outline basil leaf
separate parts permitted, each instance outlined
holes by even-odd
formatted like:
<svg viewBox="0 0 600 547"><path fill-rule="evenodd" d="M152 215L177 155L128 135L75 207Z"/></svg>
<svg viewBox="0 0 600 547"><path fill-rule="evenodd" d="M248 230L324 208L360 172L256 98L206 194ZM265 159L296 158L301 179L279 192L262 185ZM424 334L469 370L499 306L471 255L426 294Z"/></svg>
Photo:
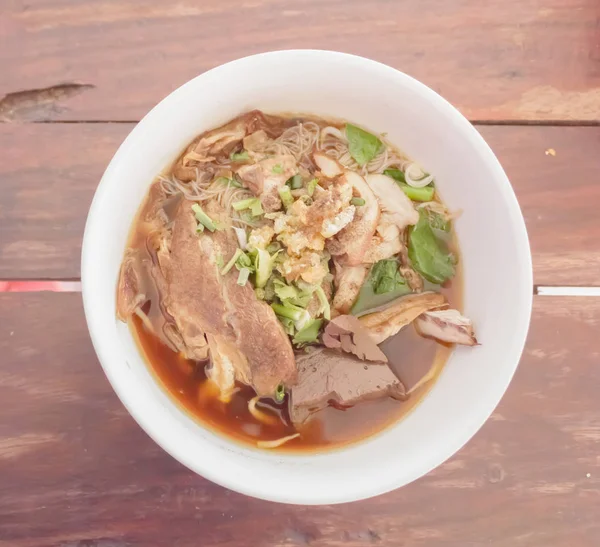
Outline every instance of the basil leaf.
<svg viewBox="0 0 600 547"><path fill-rule="evenodd" d="M408 255L414 268L418 272L427 280L435 284L441 284L454 276L455 272L454 264L455 260L453 256L448 250L447 245L441 239L437 238L430 224L428 215L420 210L420 218L417 224L411 228L409 234Z"/></svg>
<svg viewBox="0 0 600 547"><path fill-rule="evenodd" d="M387 259L380 261L373 265L369 274L362 286L358 296L351 310L352 315L362 315L366 311L384 305L401 296L411 293L411 289L405 279L400 273L398 262L392 259Z"/></svg>
<svg viewBox="0 0 600 547"><path fill-rule="evenodd" d="M349 152L353 159L361 166L366 164L370 161L380 152L384 145L380 139L360 128L351 124L346 124L345 130L348 141Z"/></svg>

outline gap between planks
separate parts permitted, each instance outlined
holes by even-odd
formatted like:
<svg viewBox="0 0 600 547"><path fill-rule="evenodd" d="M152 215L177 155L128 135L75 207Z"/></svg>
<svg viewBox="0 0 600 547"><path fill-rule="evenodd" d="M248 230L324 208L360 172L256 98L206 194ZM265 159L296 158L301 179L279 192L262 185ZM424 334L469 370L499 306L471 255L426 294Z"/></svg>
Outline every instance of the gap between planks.
<svg viewBox="0 0 600 547"><path fill-rule="evenodd" d="M27 280L23 281L19 280L0 280L0 293L5 292L81 292L81 282L77 280ZM563 296L600 297L600 287L596 286L533 286L533 294L540 296Z"/></svg>

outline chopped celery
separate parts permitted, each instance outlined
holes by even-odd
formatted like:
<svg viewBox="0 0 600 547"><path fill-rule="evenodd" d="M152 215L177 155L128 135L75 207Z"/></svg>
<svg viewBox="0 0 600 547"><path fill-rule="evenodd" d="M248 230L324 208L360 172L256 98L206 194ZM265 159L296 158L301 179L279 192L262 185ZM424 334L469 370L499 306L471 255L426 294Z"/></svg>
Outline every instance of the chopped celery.
<svg viewBox="0 0 600 547"><path fill-rule="evenodd" d="M279 252L275 253L272 257L265 249L256 248L255 262L254 266L256 271L255 284L258 288L264 288L273 270L276 258Z"/></svg>
<svg viewBox="0 0 600 547"><path fill-rule="evenodd" d="M278 315L278 319L283 326L284 330L288 335L292 336L294 335L296 331L294 325L294 321L288 318L283 317Z"/></svg>
<svg viewBox="0 0 600 547"><path fill-rule="evenodd" d="M298 296L298 292L296 288L292 286L287 284L280 279L276 279L273 281L275 293L279 299L283 301L296 298Z"/></svg>
<svg viewBox="0 0 600 547"><path fill-rule="evenodd" d="M282 304L272 303L271 306L277 315L294 321L298 321L302 319L305 312L306 311L302 309L290 304Z"/></svg>
<svg viewBox="0 0 600 547"><path fill-rule="evenodd" d="M284 185L278 189L279 195L283 204L286 209L293 204L294 200L290 188L286 185Z"/></svg>
<svg viewBox="0 0 600 547"><path fill-rule="evenodd" d="M192 205L192 210L195 214L195 217L201 225L202 225L207 229L212 232L214 232L216 228L214 221L204 212L199 204L196 203Z"/></svg>
<svg viewBox="0 0 600 547"><path fill-rule="evenodd" d="M319 301L320 305L318 312L318 314L322 314L325 319L330 320L331 318L331 311L329 302L323 289L320 285L315 291Z"/></svg>
<svg viewBox="0 0 600 547"><path fill-rule="evenodd" d="M313 178L312 180L307 183L307 192L309 196L312 196L318 184L318 180L317 178Z"/></svg>
<svg viewBox="0 0 600 547"><path fill-rule="evenodd" d="M239 273L238 277L237 284L241 286L245 286L248 280L250 274L250 270L247 268L242 268Z"/></svg>
<svg viewBox="0 0 600 547"><path fill-rule="evenodd" d="M296 344L303 344L317 342L320 330L323 320L321 319L313 319L308 321L304 327L297 332L292 341Z"/></svg>
<svg viewBox="0 0 600 547"><path fill-rule="evenodd" d="M365 205L366 201L362 198L359 197L355 197L351 199L350 203L353 205L357 206L361 206Z"/></svg>
<svg viewBox="0 0 600 547"><path fill-rule="evenodd" d="M242 249L237 248L235 252L231 259L228 262L222 269L221 271L221 275L226 275L231 269L235 264L240 257L240 256L244 254L241 250Z"/></svg>

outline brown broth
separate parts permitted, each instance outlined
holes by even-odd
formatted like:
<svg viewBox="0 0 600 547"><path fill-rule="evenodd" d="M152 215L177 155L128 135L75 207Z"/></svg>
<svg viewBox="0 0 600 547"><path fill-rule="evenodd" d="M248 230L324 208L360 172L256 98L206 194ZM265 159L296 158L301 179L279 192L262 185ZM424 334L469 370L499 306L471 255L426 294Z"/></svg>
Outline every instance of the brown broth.
<svg viewBox="0 0 600 547"><path fill-rule="evenodd" d="M269 399L261 400L258 407L266 413L277 417L276 423L268 425L259 422L249 411L248 402L256 394L250 387L241 385L228 404L221 402L205 372L206 364L187 360L168 346L163 338L148 330L139 317L135 316L129 322L129 327L149 367L163 387L177 404L202 425L242 443L256 446L256 442L274 440L298 432L290 423L287 407L288 397L280 405ZM419 336L413 326L408 326L380 346L390 361L390 366L409 391L434 365L437 372L436 377L418 388L403 402L389 398L361 403L351 408L341 409L330 406L314 414L310 421L299 430L301 436L279 447L277 451L311 451L336 448L365 439L380 432L406 415L420 402L436 380L453 348ZM145 249L149 259L151 255L148 243L148 227L143 220L151 207L152 189L141 207L130 236L129 247ZM460 309L462 301L462 269L459 261L454 280L441 290L453 307ZM153 324L162 318L157 292L153 291L143 309ZM450 248L458 255L458 249L454 237L450 242ZM309 117L322 126L325 120ZM326 122L331 125L342 126L337 122Z"/></svg>

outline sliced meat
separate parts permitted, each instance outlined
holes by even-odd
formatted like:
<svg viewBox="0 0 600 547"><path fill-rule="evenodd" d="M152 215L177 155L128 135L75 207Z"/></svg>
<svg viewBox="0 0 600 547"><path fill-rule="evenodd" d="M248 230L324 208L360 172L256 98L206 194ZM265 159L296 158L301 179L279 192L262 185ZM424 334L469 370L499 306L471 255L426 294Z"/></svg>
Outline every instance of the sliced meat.
<svg viewBox="0 0 600 547"><path fill-rule="evenodd" d="M322 338L324 345L329 348L336 349L340 349L348 353L352 353L362 360L387 362L387 357L372 340L368 331L362 325L358 318L350 315L341 315L328 322L324 330Z"/></svg>
<svg viewBox="0 0 600 547"><path fill-rule="evenodd" d="M125 254L121 267L117 290L117 317L122 321L126 322L136 310L140 306L147 300L146 289L144 282L143 267L142 262L138 252L133 249L128 249Z"/></svg>
<svg viewBox="0 0 600 547"><path fill-rule="evenodd" d="M256 163L242 166L237 170L237 174L244 185L256 195L260 197L263 207L266 212L273 212L281 209L282 204L278 191L290 177L297 173L298 169L295 158L292 155L284 154L263 159Z"/></svg>
<svg viewBox="0 0 600 547"><path fill-rule="evenodd" d="M308 419L311 414L328 406L330 400L341 406L352 406L362 401L390 397L401 400L406 398L406 389L385 362L365 362L353 355L329 349L315 351L298 359L298 384L291 389L290 416L294 425L300 425Z"/></svg>
<svg viewBox="0 0 600 547"><path fill-rule="evenodd" d="M433 338L442 342L472 346L478 344L474 332L471 320L463 316L458 310L452 309L445 309L425 312L418 317L415 324L419 333L424 336Z"/></svg>
<svg viewBox="0 0 600 547"><path fill-rule="evenodd" d="M369 186L360 174L350 171L345 171L343 177L352 187L355 195L365 200L365 204L357 207L353 220L334 237L328 240L328 250L334 256L338 257L338 260L350 266L361 264L368 249L378 224L380 215L380 209L376 198Z"/></svg>
<svg viewBox="0 0 600 547"><path fill-rule="evenodd" d="M366 181L377 198L380 208L397 227L402 230L407 226L416 224L419 219L419 215L412 202L392 178L382 174L372 174L365 177Z"/></svg>
<svg viewBox="0 0 600 547"><path fill-rule="evenodd" d="M332 179L338 176L343 174L344 170L342 166L334 159L323 153L315 152L313 155L313 159L315 164L325 177Z"/></svg>
<svg viewBox="0 0 600 547"><path fill-rule="evenodd" d="M233 355L231 350L227 348L228 362L219 363L225 372L232 363L236 371L236 379L253 387L261 397L272 395L279 384L292 385L297 377L293 352L290 341L269 305L257 299L250 284L243 286L237 285L237 269L222 277L217 264L219 256L226 262L234 253L237 248L237 239L233 230L228 227L211 233L206 230L199 235L196 231L196 222L190 203L186 201L181 204L175 221L168 255L161 260L161 267L168 293L162 304L173 318L186 345L191 346L206 336L213 337L211 353L233 346L241 355ZM225 213L216 202L212 201L205 206L205 212L213 219L226 226L228 221Z"/></svg>
<svg viewBox="0 0 600 547"><path fill-rule="evenodd" d="M227 159L230 153L236 149L246 135L261 130L265 131L268 136L273 138L280 135L286 128L293 124L293 120L264 114L259 109L244 114L234 119L222 126L204 133L194 140L188 147L174 165L173 170L174 176L185 183L195 179L197 167L219 158L223 160Z"/></svg>
<svg viewBox="0 0 600 547"><path fill-rule="evenodd" d="M347 314L354 304L366 277L368 271L367 266L363 265L353 266L343 266L334 261L335 269L335 277L334 281L336 289L332 305L334 311L338 314Z"/></svg>
<svg viewBox="0 0 600 547"><path fill-rule="evenodd" d="M375 343L379 344L388 338L399 332L401 328L409 324L424 312L443 306L446 301L444 296L440 294L431 292L425 292L426 293L413 294L401 297L393 301L388 305L381 309L372 313L360 317L360 321L364 327L366 327Z"/></svg>

